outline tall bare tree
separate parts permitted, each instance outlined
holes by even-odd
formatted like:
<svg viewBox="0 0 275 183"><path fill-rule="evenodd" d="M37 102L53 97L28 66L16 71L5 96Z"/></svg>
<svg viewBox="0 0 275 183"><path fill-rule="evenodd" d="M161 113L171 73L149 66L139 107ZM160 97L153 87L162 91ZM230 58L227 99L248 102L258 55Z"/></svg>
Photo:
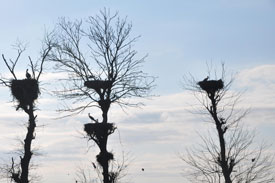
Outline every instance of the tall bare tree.
<svg viewBox="0 0 275 183"><path fill-rule="evenodd" d="M95 183L102 182L101 176L100 173L100 169L97 165L96 163L92 162L91 165L93 166L84 167L80 167L77 169L76 176L76 183ZM129 161L125 155L123 151L122 153L122 159L118 160L119 159L114 160L111 165L110 170L113 173L109 176L111 176L112 182L122 182L122 181L127 174L127 169Z"/></svg>
<svg viewBox="0 0 275 183"><path fill-rule="evenodd" d="M57 92L58 96L65 100L72 100L74 104L80 104L77 106L70 106L62 111L73 112L70 114L76 114L90 107L99 107L102 113L102 121L95 118L89 114L89 118L91 119L91 123L86 124L84 129L89 139L94 141L98 145L100 152L97 156L97 161L102 168L103 179L104 183L108 183L115 182L114 172L109 172L109 162L114 159L113 154L107 151L107 146L108 136L112 134L116 129L115 125L108 120L108 114L111 104L116 103L122 106L135 106L140 103L135 103L129 102L129 98L134 97L146 97L151 89L154 78L149 76L141 70L141 66L145 58L136 59L137 51L132 49L133 44L137 41L138 37L131 37L132 24L128 23L126 18L122 19L118 16L118 13L112 14L105 8L99 15L90 17L83 22L82 20L70 21L62 17L57 26L55 37L55 46L48 58L56 63L56 67L60 72L65 72L69 75L65 80L64 88L61 91Z"/></svg>
<svg viewBox="0 0 275 183"><path fill-rule="evenodd" d="M247 110L242 110L237 107L240 97L240 95L229 90L233 80L232 78L227 83L225 79L226 74L223 66L221 79L214 78L214 80L210 80L211 71L209 74L204 80L198 82L192 77L186 80L185 84L186 88L193 92L194 95L199 102L203 109L199 109L199 113L207 116L208 121L212 123L215 128L216 133L214 134L209 133L209 136L199 135L203 143L187 150L187 154L181 158L190 166L191 170L184 173L188 174L192 182L199 182L218 183L222 182L229 183L266 183L275 182L273 158L266 152L264 147L255 148L254 141L254 133L244 129L243 125L241 121L247 114Z"/></svg>
<svg viewBox="0 0 275 183"><path fill-rule="evenodd" d="M30 181L29 173L30 169L30 164L33 153L32 143L35 138L35 131L36 125L37 115L34 114L35 109L35 102L38 97L40 93L39 86L39 80L41 75L43 71L43 66L45 62L47 55L51 49L51 45L49 44L43 46L41 53L41 57L37 61L33 61L30 56L29 59L30 74L27 68L26 73L26 78L22 79L19 79L16 73L15 69L17 64L19 60L26 48L26 46L21 43L15 45L17 53L17 57L14 59L9 59L8 61L2 53L2 58L5 65L8 69L12 77L10 78L0 77L0 83L10 88L15 101L17 101L17 105L16 110L23 110L27 114L29 118L27 126L27 132L24 140L22 141L23 149L20 153L20 163L16 162L14 158L11 159L11 164L1 167L1 171L5 171L8 177L13 181L17 183L29 183ZM48 40L47 43L51 43Z"/></svg>

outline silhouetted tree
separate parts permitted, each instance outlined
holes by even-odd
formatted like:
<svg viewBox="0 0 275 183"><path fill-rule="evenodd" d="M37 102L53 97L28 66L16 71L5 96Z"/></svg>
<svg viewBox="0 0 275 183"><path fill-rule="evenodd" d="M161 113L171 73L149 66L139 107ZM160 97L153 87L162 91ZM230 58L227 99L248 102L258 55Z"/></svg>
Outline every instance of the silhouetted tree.
<svg viewBox="0 0 275 183"><path fill-rule="evenodd" d="M77 106L70 106L62 110L76 114L90 107L99 107L102 113L102 122L90 115L91 123L86 123L84 129L88 138L96 143L101 152L97 155L97 161L102 168L103 182L108 183L115 182L115 172L109 172L109 162L114 159L113 154L107 151L107 146L108 136L112 134L116 129L114 123L110 123L108 119L108 114L111 104L116 103L122 106L135 106L140 103L130 103L128 98L135 97L146 97L151 88L154 78L149 76L141 70L141 65L144 61L145 57L139 59L135 59L137 52L131 48L138 37L131 38L130 33L132 29L132 25L128 23L126 19L119 18L117 13L113 15L105 9L98 15L87 19L84 26L82 21L69 21L64 18L61 19L57 27L55 36L55 46L48 58L56 63L56 68L60 71L68 73L68 78L65 79L66 83L62 91L57 92L58 96L66 100L73 100L75 104L81 104Z"/></svg>
<svg viewBox="0 0 275 183"><path fill-rule="evenodd" d="M16 163L13 157L10 165L6 165L5 167L1 167L1 171L5 171L9 178L13 181L17 183L30 183L29 175L30 165L31 159L33 155L32 142L35 138L35 131L36 125L37 115L34 114L35 108L35 102L38 97L40 93L39 86L39 79L43 71L43 66L47 55L51 49L50 44L46 45L42 48L41 56L42 57L35 62L31 60L31 56L29 59L31 74L27 68L25 76L27 77L23 79L19 79L15 72L15 68L22 54L26 48L22 43L16 44L17 56L15 60L9 59L8 61L2 53L2 58L11 75L12 75L12 79L8 79L3 77L0 78L0 83L10 88L15 101L17 101L17 105L16 110L22 110L29 116L27 127L27 133L24 140L20 142L23 144L23 149L20 153L20 163ZM48 40L47 43L51 43Z"/></svg>
<svg viewBox="0 0 275 183"><path fill-rule="evenodd" d="M86 167L88 168L83 167L79 167L77 170L76 177L76 182L79 183L93 183L102 182L101 180L100 169L97 165L96 163L92 162L92 166ZM112 172L111 177L112 182L117 182L115 183L121 182L121 180L125 177L127 172L126 172L128 165L129 161L125 156L124 152L122 152L122 159L120 160L114 160L111 165L110 170ZM97 174L95 177L93 172L94 172Z"/></svg>
<svg viewBox="0 0 275 183"><path fill-rule="evenodd" d="M191 75L191 78L185 80L185 88L190 89L203 108L199 110L199 113L206 116L216 129L215 135L210 134L207 136L199 135L203 143L187 150L187 155L181 157L189 166L192 170L187 173L193 182L199 182L218 183L222 182L229 183L264 183L275 182L274 174L273 157L265 151L264 145L256 149L254 145L253 146L254 134L245 129L241 123L241 120L247 115L247 110L242 110L236 107L241 95L229 90L233 80L232 78L228 83L225 79L225 71L223 66L221 79L210 80L210 71L208 77L198 83Z"/></svg>

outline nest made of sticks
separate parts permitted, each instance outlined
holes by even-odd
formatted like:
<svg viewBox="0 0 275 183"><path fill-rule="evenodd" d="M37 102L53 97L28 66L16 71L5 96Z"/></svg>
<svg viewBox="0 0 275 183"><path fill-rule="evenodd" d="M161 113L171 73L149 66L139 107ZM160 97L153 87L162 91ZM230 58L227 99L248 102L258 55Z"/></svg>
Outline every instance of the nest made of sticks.
<svg viewBox="0 0 275 183"><path fill-rule="evenodd" d="M84 82L84 86L87 86L85 87L93 89L95 90L106 89L111 87L112 86L112 82L107 80L89 80L91 81L86 81Z"/></svg>
<svg viewBox="0 0 275 183"><path fill-rule="evenodd" d="M101 152L95 157L97 158L97 162L101 165L104 165L104 161L106 164L106 162L110 162L109 161L114 159L114 155L112 153L108 152Z"/></svg>
<svg viewBox="0 0 275 183"><path fill-rule="evenodd" d="M36 100L37 99L39 94L40 94L39 88L38 81L34 79L24 79L22 80L12 80L11 83L11 92L14 98L19 102L19 106L21 107L25 107L29 105L33 104L34 100Z"/></svg>
<svg viewBox="0 0 275 183"><path fill-rule="evenodd" d="M223 89L224 85L224 82L220 79L218 80L205 80L198 82L198 84L202 90L206 91L208 93L212 94L216 92L221 89Z"/></svg>
<svg viewBox="0 0 275 183"><path fill-rule="evenodd" d="M88 123L84 125L84 130L87 134L89 136L93 139L95 139L99 140L106 136L107 136L113 133L116 129L115 125L112 123Z"/></svg>

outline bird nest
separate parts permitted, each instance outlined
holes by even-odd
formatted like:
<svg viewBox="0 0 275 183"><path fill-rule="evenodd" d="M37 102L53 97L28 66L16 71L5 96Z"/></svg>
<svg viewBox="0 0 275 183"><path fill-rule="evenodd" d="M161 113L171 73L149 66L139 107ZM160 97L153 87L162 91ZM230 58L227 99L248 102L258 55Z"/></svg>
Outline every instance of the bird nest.
<svg viewBox="0 0 275 183"><path fill-rule="evenodd" d="M101 80L92 80L90 81L85 81L84 86L86 86L88 88L95 89L93 90L105 89L110 88L112 86L112 82L111 81Z"/></svg>
<svg viewBox="0 0 275 183"><path fill-rule="evenodd" d="M35 100L37 99L39 94L40 94L39 88L38 81L34 79L24 79L22 80L12 80L11 83L11 89L12 95L16 98L19 103L18 107L24 108L25 107L32 105L34 101Z"/></svg>
<svg viewBox="0 0 275 183"><path fill-rule="evenodd" d="M104 164L109 162L109 161L114 159L114 155L112 153L108 152L101 152L95 157L97 158L97 162L101 165L105 165Z"/></svg>
<svg viewBox="0 0 275 183"><path fill-rule="evenodd" d="M218 91L218 90L223 89L224 85L223 81L220 79L218 80L206 80L198 82L198 84L202 90L206 91L208 93L213 94Z"/></svg>
<svg viewBox="0 0 275 183"><path fill-rule="evenodd" d="M89 136L93 139L98 140L100 142L101 139L113 133L116 129L115 125L112 123L88 123L84 125L84 130L87 134Z"/></svg>

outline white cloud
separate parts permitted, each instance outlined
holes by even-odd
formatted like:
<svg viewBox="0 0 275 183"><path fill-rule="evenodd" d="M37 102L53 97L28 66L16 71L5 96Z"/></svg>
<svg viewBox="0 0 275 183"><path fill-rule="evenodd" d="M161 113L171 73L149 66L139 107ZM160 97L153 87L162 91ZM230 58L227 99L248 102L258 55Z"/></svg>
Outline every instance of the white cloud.
<svg viewBox="0 0 275 183"><path fill-rule="evenodd" d="M55 81L59 79L66 79L68 77L67 74L67 73L62 72L59 72L55 73L43 73L43 75L41 77L41 81L49 82L50 81Z"/></svg>
<svg viewBox="0 0 275 183"><path fill-rule="evenodd" d="M274 75L275 69L275 65L263 65L249 69L246 69L242 71L237 75L237 79L236 81L239 86L250 87L251 89L258 90L263 90L274 89L275 87L275 73Z"/></svg>
<svg viewBox="0 0 275 183"><path fill-rule="evenodd" d="M245 120L250 124L260 128L262 124L267 124L275 126L275 118L274 114L275 108L275 92L274 94L275 88L275 65L263 65L249 69L244 70L239 73L235 81L238 87L247 89L246 90L243 95L242 106L250 107L250 113Z"/></svg>

